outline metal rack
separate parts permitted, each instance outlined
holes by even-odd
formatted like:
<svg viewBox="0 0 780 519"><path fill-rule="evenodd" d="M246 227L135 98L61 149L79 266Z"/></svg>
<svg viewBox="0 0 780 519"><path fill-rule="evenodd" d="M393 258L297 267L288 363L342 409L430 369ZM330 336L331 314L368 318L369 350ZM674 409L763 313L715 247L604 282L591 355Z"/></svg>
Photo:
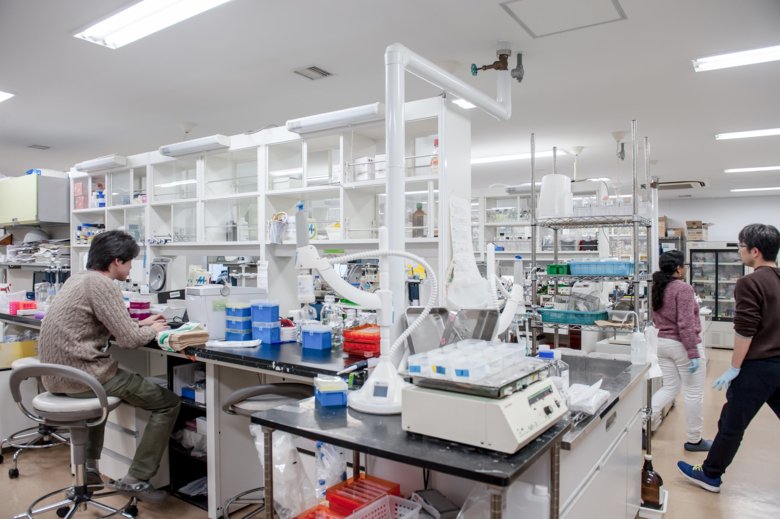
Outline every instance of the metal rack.
<svg viewBox="0 0 780 519"><path fill-rule="evenodd" d="M536 219L536 190L531 188L531 243L536 245L539 226L553 229L553 258L557 263L559 254L558 231L562 229L571 229L601 227L628 227L632 229L632 243L634 267L633 276L620 277L619 280L628 280L633 286L633 308L638 311L639 305L639 289L642 282L648 282L648 320L652 320L652 306L649 302L651 278L640 275L639 242L639 227L644 227L648 230L647 249L647 259L648 271L652 261L653 249L649 232L653 221L639 215L639 184L637 163L638 149L636 120L631 121L632 152L632 215L604 215ZM537 319L537 326L544 326L537 311L539 307L537 272L532 267L531 278L532 304L531 313L532 318ZM565 327L572 329L600 329L602 327L548 323L554 330L556 348L559 341L559 327ZM535 135L531 133L531 186L536 186L535 155ZM649 173L649 144L645 138L645 178L644 189L651 189ZM615 277L563 276L549 276L551 277L584 279L615 280ZM536 352L538 348L536 334L532 333L532 353ZM531 264L536 265L536 246L531 249ZM644 321L640 315L638 325L639 329L644 326Z"/></svg>

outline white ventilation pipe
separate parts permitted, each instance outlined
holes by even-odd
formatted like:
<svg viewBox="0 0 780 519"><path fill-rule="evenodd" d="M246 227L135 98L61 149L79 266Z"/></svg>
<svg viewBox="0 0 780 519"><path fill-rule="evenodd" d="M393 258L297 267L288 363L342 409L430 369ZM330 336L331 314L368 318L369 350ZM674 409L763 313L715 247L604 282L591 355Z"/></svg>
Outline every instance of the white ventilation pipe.
<svg viewBox="0 0 780 519"><path fill-rule="evenodd" d="M405 165L405 89L404 74L408 72L455 96L473 104L478 108L498 119L507 120L511 117L511 75L509 70L498 72L497 96L495 100L400 44L396 43L387 47L385 53L386 81L385 85L387 177L387 206L384 225L389 229L389 250L405 250L404 222L405 212L404 187ZM402 258L390 258L390 289L393 294L393 338L399 335L399 317L405 311L406 299L404 277L404 264Z"/></svg>

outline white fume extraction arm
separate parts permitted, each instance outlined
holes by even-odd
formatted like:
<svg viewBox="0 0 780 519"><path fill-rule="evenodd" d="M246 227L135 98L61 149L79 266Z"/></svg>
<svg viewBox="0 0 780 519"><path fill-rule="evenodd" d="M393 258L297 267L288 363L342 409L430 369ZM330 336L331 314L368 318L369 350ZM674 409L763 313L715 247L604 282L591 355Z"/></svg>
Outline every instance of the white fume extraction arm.
<svg viewBox="0 0 780 519"><path fill-rule="evenodd" d="M296 217L297 260L299 296L312 290L313 279L304 271L316 269L322 278L334 291L363 308L377 310L377 322L380 327L380 360L361 389L349 393L348 405L359 411L375 414L397 414L401 412L401 394L406 383L398 373L399 353L404 346L407 338L424 320L437 300L438 286L434 271L425 260L415 255L401 251L387 250L387 230L384 226L379 229L379 250L361 252L333 258L320 257L315 247L308 244L308 224L303 204L299 202ZM387 256L406 258L419 263L424 267L431 283L431 293L423 310L416 320L391 344L390 328L392 324L392 294L388 288L389 282ZM346 281L333 269L333 265L363 259L376 257L380 259L379 265L380 289L373 293L360 290Z"/></svg>

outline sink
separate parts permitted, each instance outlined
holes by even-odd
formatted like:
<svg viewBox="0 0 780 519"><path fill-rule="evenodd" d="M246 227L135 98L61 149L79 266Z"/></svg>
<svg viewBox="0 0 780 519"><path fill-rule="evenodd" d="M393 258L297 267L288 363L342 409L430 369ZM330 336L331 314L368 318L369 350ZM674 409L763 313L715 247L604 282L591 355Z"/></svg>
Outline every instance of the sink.
<svg viewBox="0 0 780 519"><path fill-rule="evenodd" d="M570 369L570 383L574 383L590 385L603 378L604 382L608 380L616 377L631 367L631 363L627 361L605 359L582 356L577 356L563 355L562 360L568 364Z"/></svg>

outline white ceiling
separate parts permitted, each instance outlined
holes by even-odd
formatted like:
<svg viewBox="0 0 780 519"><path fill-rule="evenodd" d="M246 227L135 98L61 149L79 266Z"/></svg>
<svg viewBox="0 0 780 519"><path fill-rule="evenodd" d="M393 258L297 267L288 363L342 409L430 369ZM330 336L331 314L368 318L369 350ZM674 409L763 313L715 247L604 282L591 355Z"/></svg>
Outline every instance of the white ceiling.
<svg viewBox="0 0 780 519"><path fill-rule="evenodd" d="M494 96L495 76L488 72L471 79L468 66L493 62L500 40L524 53L525 80L513 86L513 118L500 123L483 114L473 114L473 157L528 152L530 132L536 133L537 149L585 147L579 159L580 176L614 176L628 183L631 158L619 165L611 132L629 129L631 118L639 121L639 137L650 136L654 174L665 180L705 180L708 188L665 195L693 194L694 198L727 196L731 187L780 186L780 172L724 175L723 168L780 164L780 137L715 142L716 132L780 127L780 62L694 74L691 58L780 44L780 2L776 0L618 0L627 19L534 38L495 0L236 0L115 51L71 37L74 33L133 2L126 0L0 0L0 89L17 95L0 105L0 174L17 175L32 167L66 170L76 162L111 153L132 155L185 139L181 122L197 123L189 137L221 133L230 135L283 123L288 119L384 99L384 48L398 41ZM590 1L599 14L613 10L610 0L516 0L509 7L546 31L575 26L581 18L593 23L593 12L569 7ZM474 185L528 182L528 161L473 167ZM291 73L292 69L315 64L335 74L314 83ZM434 88L407 75L407 99L437 95ZM559 171L571 172L571 157L559 160ZM537 163L541 174L552 169L548 158ZM44 151L27 148L31 143L52 146Z"/></svg>

